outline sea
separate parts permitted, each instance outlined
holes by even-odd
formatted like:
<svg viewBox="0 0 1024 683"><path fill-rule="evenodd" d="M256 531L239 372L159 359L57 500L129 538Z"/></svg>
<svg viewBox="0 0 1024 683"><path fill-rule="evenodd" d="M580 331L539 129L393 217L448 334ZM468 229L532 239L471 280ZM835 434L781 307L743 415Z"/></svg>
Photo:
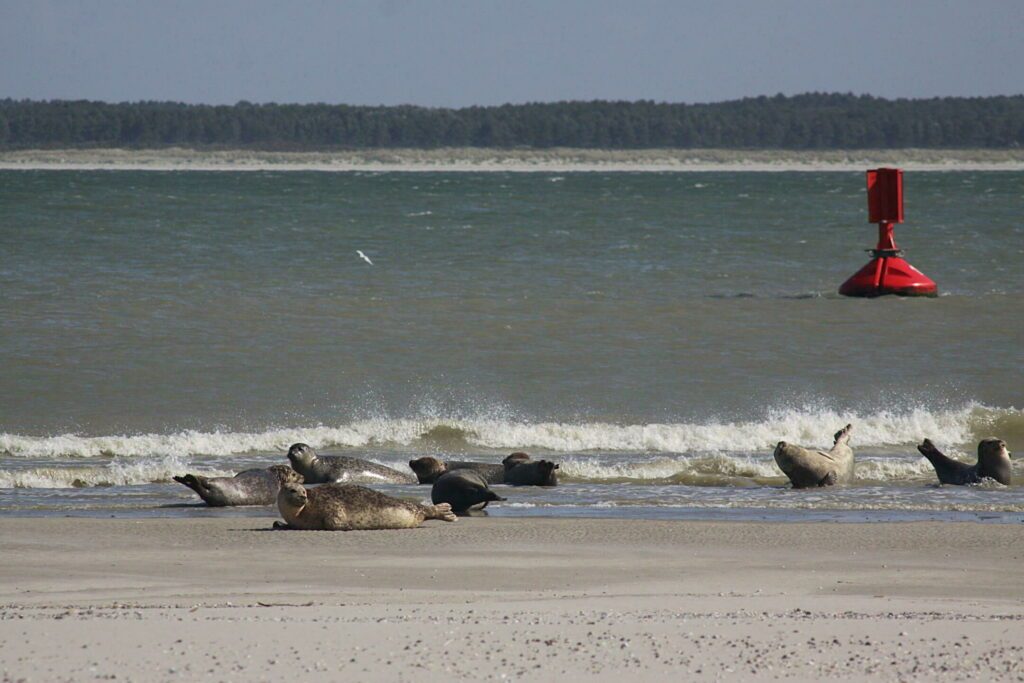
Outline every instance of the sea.
<svg viewBox="0 0 1024 683"><path fill-rule="evenodd" d="M424 455L495 463L514 450L559 462L559 487L499 487L508 501L487 508L491 516L868 522L898 519L1024 523L1024 462L1014 461L1014 485L942 486L914 446L926 437L951 456L973 463L979 439L998 435L1016 452L1024 446L1024 172L907 172L905 220L895 231L908 260L939 284L938 298L843 298L838 285L866 263L878 229L867 221L863 172L241 172L0 170L0 515L123 517L275 516L274 507L210 509L171 476L189 472L217 476L285 462L288 445L305 441L323 454L348 454L408 471L407 460ZM844 424L852 423L857 479L849 486L794 491L772 460L778 440L825 448ZM386 493L428 501L429 486L380 485Z"/></svg>

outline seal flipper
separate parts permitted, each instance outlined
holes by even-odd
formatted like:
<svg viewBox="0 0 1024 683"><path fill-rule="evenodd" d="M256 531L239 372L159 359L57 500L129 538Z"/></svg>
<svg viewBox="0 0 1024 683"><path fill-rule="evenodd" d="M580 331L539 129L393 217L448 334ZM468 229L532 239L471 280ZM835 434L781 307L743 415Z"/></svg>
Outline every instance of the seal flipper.
<svg viewBox="0 0 1024 683"><path fill-rule="evenodd" d="M498 502L506 501L506 498L500 496L492 490L488 489L485 494L487 502L493 501Z"/></svg>
<svg viewBox="0 0 1024 683"><path fill-rule="evenodd" d="M917 446L917 450L930 462L935 471L940 483L947 484L961 485L969 483L975 483L978 479L974 468L950 458L937 449L927 437L921 444Z"/></svg>
<svg viewBox="0 0 1024 683"><path fill-rule="evenodd" d="M852 424L847 424L844 428L838 431L834 435L834 445L839 444L841 440L845 442L849 440L852 429Z"/></svg>
<svg viewBox="0 0 1024 683"><path fill-rule="evenodd" d="M427 512L426 519L437 519L449 522L453 522L456 521L457 517L452 511L451 505L447 503L441 503L434 505L423 505Z"/></svg>

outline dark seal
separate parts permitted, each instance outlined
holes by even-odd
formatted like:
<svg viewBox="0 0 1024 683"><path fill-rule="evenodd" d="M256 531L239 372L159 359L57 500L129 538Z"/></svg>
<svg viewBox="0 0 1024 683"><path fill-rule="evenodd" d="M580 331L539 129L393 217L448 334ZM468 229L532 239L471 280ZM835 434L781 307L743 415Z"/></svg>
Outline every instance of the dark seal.
<svg viewBox="0 0 1024 683"><path fill-rule="evenodd" d="M432 502L436 504L447 503L451 506L452 511L458 514L463 514L471 511L484 509L492 501L502 501L507 500L499 496L489 488L488 483L478 472L470 469L454 469L443 474L434 482L431 493Z"/></svg>
<svg viewBox="0 0 1024 683"><path fill-rule="evenodd" d="M303 443L296 443L290 447L287 455L292 467L304 477L307 484L342 482L351 483L416 483L416 479L411 475L382 465L358 458L346 456L318 456L313 448Z"/></svg>
<svg viewBox="0 0 1024 683"><path fill-rule="evenodd" d="M240 472L233 477L207 477L200 475L189 474L173 477L174 480L195 491L206 504L213 507L259 505L270 505L276 502L280 486L287 483L303 483L303 477L289 466L278 465L263 469L251 469Z"/></svg>
<svg viewBox="0 0 1024 683"><path fill-rule="evenodd" d="M558 482L556 471L560 465L547 460L534 461L525 453L518 452L507 456L503 461L504 471L504 483L515 486L531 485L536 486L556 486Z"/></svg>
<svg viewBox="0 0 1024 683"><path fill-rule="evenodd" d="M981 483L985 479L991 479L1008 486L1011 484L1011 454L1008 450L1004 441L997 438L985 438L978 444L978 462L974 465L969 465L950 458L939 451L929 439L924 439L923 443L917 446L918 451L932 464L941 484L964 485Z"/></svg>
<svg viewBox="0 0 1024 683"><path fill-rule="evenodd" d="M409 461L409 465L417 477L420 484L433 483L446 472L456 470L471 470L476 472L489 484L497 484L504 483L504 477L505 467L501 464L497 464L463 461L443 461L435 457L426 456Z"/></svg>
<svg viewBox="0 0 1024 683"><path fill-rule="evenodd" d="M448 504L425 505L389 496L369 488L357 485L333 483L307 489L301 484L284 484L278 494L277 505L286 523L274 522L274 528L305 530L370 530L414 528L427 519L438 519L450 522L455 521L456 517Z"/></svg>

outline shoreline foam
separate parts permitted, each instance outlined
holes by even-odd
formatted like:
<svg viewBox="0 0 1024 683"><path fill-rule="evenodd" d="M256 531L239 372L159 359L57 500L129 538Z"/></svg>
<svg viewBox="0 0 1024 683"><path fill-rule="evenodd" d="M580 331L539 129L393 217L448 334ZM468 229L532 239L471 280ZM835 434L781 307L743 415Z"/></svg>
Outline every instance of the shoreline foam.
<svg viewBox="0 0 1024 683"><path fill-rule="evenodd" d="M692 172L731 171L780 172L791 171L860 171L873 166L896 165L910 171L1024 171L1024 150L822 150L818 151L701 149L603 150L558 148L547 150L493 149L475 148L364 150L308 152L277 152L250 150L199 150L171 148L154 150L90 149L0 151L0 170L253 171L392 172Z"/></svg>

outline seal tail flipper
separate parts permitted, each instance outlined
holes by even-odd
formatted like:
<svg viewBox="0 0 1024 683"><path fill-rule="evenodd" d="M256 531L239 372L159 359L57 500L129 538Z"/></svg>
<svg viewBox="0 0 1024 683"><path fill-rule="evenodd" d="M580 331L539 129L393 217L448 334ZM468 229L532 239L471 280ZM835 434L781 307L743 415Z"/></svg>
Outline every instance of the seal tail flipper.
<svg viewBox="0 0 1024 683"><path fill-rule="evenodd" d="M427 519L438 519L449 522L453 522L456 521L457 517L452 511L451 505L447 503L439 503L438 505L426 506L428 512Z"/></svg>
<svg viewBox="0 0 1024 683"><path fill-rule="evenodd" d="M501 502L507 500L507 498L502 497L493 491L489 490L486 493L487 498L486 499L488 502L493 501Z"/></svg>
<svg viewBox="0 0 1024 683"><path fill-rule="evenodd" d="M847 424L845 427L834 434L834 444L838 444L842 441L848 441L852 430L852 424Z"/></svg>

